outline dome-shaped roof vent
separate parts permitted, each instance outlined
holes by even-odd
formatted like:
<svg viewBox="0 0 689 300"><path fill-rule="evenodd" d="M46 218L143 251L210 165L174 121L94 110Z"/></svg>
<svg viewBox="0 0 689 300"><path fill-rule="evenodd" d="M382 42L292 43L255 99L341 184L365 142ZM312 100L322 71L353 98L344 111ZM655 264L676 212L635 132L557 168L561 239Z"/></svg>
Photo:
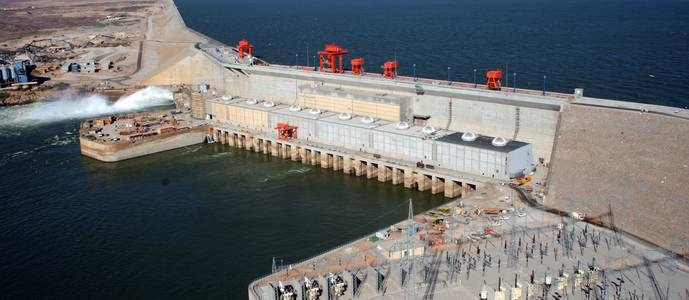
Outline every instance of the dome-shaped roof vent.
<svg viewBox="0 0 689 300"><path fill-rule="evenodd" d="M348 120L352 118L352 115L351 114L346 112L343 112L339 114L338 117L341 120Z"/></svg>
<svg viewBox="0 0 689 300"><path fill-rule="evenodd" d="M246 99L246 104L253 105L257 104L258 102L258 100L254 99L248 99L247 101Z"/></svg>
<svg viewBox="0 0 689 300"><path fill-rule="evenodd" d="M427 125L423 127L422 132L429 135L435 133L437 131L433 126Z"/></svg>
<svg viewBox="0 0 689 300"><path fill-rule="evenodd" d="M373 123L375 120L375 119L369 116L364 116L361 121L362 123L369 124Z"/></svg>
<svg viewBox="0 0 689 300"><path fill-rule="evenodd" d="M410 125L406 122L400 122L396 124L396 128L400 130L404 130L409 129Z"/></svg>
<svg viewBox="0 0 689 300"><path fill-rule="evenodd" d="M507 145L508 141L508 140L502 137L495 137L491 142L493 146L500 147Z"/></svg>
<svg viewBox="0 0 689 300"><path fill-rule="evenodd" d="M274 107L275 105L276 104L272 101L267 101L263 103L263 106L267 108Z"/></svg>
<svg viewBox="0 0 689 300"><path fill-rule="evenodd" d="M309 110L309 114L316 115L317 115L321 114L321 110L317 108L312 108Z"/></svg>
<svg viewBox="0 0 689 300"><path fill-rule="evenodd" d="M478 137L479 135L472 132L466 132L462 134L461 139L464 141L471 142L475 141Z"/></svg>
<svg viewBox="0 0 689 300"><path fill-rule="evenodd" d="M289 110L295 112L301 111L303 109L298 105L293 105L289 107Z"/></svg>
<svg viewBox="0 0 689 300"><path fill-rule="evenodd" d="M232 97L228 95L224 95L223 97L222 95L222 100L228 101L226 100L231 100Z"/></svg>

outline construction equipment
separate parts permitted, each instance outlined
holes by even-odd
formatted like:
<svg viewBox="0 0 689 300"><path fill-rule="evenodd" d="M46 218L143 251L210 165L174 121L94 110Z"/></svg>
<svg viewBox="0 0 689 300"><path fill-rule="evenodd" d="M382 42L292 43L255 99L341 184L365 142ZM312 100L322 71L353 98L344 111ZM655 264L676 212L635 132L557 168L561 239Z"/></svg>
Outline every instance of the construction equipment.
<svg viewBox="0 0 689 300"><path fill-rule="evenodd" d="M363 66L365 62L364 58L358 57L360 58L355 58L350 61L352 68L352 73L355 74L362 75L364 74L364 70Z"/></svg>
<svg viewBox="0 0 689 300"><path fill-rule="evenodd" d="M298 138L298 128L297 126L293 126L286 123L278 123L275 129L276 129L278 134L278 138L284 140L294 139Z"/></svg>
<svg viewBox="0 0 689 300"><path fill-rule="evenodd" d="M495 70L489 70L486 74L486 81L487 79L486 85L488 89L495 90L499 90L501 89L501 85L502 71L499 69Z"/></svg>
<svg viewBox="0 0 689 300"><path fill-rule="evenodd" d="M529 184L532 180L532 175L528 174L530 175L521 175L514 178L512 180L513 183L519 185Z"/></svg>
<svg viewBox="0 0 689 300"><path fill-rule="evenodd" d="M343 66L343 56L349 52L340 46L336 44L326 44L324 50L318 51L320 66L320 71L325 72L326 68L330 69L332 73L342 73L343 71L342 64ZM340 65L336 64L336 60L339 60L339 64Z"/></svg>
<svg viewBox="0 0 689 300"><path fill-rule="evenodd" d="M239 57L242 58L247 54L250 56L252 55L254 46L250 44L248 40L244 39L243 39L238 42L238 43L237 47L236 47L239 53Z"/></svg>
<svg viewBox="0 0 689 300"><path fill-rule="evenodd" d="M384 70L383 75L386 78L392 78L390 79L397 77L397 73L398 63L397 61L387 61L380 67Z"/></svg>

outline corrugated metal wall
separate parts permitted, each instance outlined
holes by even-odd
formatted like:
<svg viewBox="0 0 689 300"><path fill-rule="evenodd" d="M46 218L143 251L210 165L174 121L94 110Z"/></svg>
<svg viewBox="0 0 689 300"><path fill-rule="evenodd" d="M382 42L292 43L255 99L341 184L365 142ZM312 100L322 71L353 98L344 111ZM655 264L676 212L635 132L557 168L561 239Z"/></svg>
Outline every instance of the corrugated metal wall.
<svg viewBox="0 0 689 300"><path fill-rule="evenodd" d="M375 128L366 128L317 119L310 116L301 116L284 111L272 111L268 112L253 108L226 104L212 103L211 107L214 118L231 124L274 133L272 129L276 127L278 123L286 123L298 127L298 133L299 139L316 142L357 151L363 151L378 154L384 157L414 162L422 161L427 164L433 164L441 168L498 179L506 180L531 167L531 162L533 158L532 148L530 144L509 153L431 140L422 139L418 137L379 130Z"/></svg>
<svg viewBox="0 0 689 300"><path fill-rule="evenodd" d="M376 131L373 135L373 150L375 153L398 159L416 162L421 161L428 161L433 159L432 150L433 150L432 141L420 139L416 137L403 135L380 131Z"/></svg>
<svg viewBox="0 0 689 300"><path fill-rule="evenodd" d="M509 179L507 172L507 153L477 148L469 147L462 145L453 144L441 142L437 142L437 160L440 167L459 171L474 174L500 179Z"/></svg>
<svg viewBox="0 0 689 300"><path fill-rule="evenodd" d="M318 127L318 142L358 151L370 149L371 147L370 141L371 129L357 127L334 123L326 122L320 120L316 123Z"/></svg>

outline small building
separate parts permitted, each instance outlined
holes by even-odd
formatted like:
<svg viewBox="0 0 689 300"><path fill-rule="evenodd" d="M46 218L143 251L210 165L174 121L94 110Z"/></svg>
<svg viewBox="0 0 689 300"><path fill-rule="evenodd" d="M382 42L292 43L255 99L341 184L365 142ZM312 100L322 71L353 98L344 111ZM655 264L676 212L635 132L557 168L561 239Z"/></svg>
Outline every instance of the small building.
<svg viewBox="0 0 689 300"><path fill-rule="evenodd" d="M533 150L531 144L499 137L478 136L472 133L455 132L437 139L436 159L441 167L498 179L505 180L522 175L531 171L533 166Z"/></svg>

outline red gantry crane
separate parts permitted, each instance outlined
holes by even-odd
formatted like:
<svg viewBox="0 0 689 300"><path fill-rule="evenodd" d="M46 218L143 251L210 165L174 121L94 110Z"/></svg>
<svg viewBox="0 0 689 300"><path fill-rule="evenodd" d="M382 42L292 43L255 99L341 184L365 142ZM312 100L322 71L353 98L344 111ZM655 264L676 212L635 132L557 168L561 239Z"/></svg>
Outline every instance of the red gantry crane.
<svg viewBox="0 0 689 300"><path fill-rule="evenodd" d="M358 57L360 58L355 58L350 61L352 69L352 73L355 74L362 75L364 74L364 70L363 66L365 62L364 58Z"/></svg>
<svg viewBox="0 0 689 300"><path fill-rule="evenodd" d="M297 126L293 126L286 123L278 123L275 129L277 130L278 138L279 139L285 140L294 139L298 138L298 128Z"/></svg>
<svg viewBox="0 0 689 300"><path fill-rule="evenodd" d="M384 70L383 75L386 78L395 78L397 75L398 62L396 60L394 61L387 61L380 67Z"/></svg>
<svg viewBox="0 0 689 300"><path fill-rule="evenodd" d="M320 64L320 71L325 73L326 67L330 69L332 73L343 73L343 56L349 52L340 46L336 44L326 44L324 50L318 52ZM339 60L339 64L340 65L336 64L336 60Z"/></svg>
<svg viewBox="0 0 689 300"><path fill-rule="evenodd" d="M501 83L502 71L499 69L495 70L489 70L486 74L486 81L487 79L486 85L488 89L495 90L500 90L501 88Z"/></svg>
<svg viewBox="0 0 689 300"><path fill-rule="evenodd" d="M244 58L245 54L252 55L254 46L250 44L248 40L244 39L243 39L239 41L237 46L236 47L239 53L239 58Z"/></svg>

